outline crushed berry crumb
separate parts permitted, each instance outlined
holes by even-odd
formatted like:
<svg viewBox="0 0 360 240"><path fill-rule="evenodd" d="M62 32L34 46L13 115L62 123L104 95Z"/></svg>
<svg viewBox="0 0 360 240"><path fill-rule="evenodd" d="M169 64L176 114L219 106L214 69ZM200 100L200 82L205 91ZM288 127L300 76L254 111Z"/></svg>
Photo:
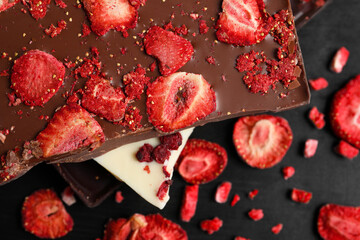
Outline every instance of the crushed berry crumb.
<svg viewBox="0 0 360 240"><path fill-rule="evenodd" d="M206 59L207 62L212 65L215 65L215 58L212 56L208 56Z"/></svg>
<svg viewBox="0 0 360 240"><path fill-rule="evenodd" d="M89 26L85 23L83 23L82 26L82 33L81 37L85 37L88 36L91 32L91 30Z"/></svg>
<svg viewBox="0 0 360 240"><path fill-rule="evenodd" d="M208 32L209 28L207 25L205 20L199 20L199 30L200 34L206 34Z"/></svg>
<svg viewBox="0 0 360 240"><path fill-rule="evenodd" d="M57 28L55 25L51 24L50 27L44 30L45 33L52 38L59 35L62 31L63 30L66 28L67 24L64 20L61 20L57 22Z"/></svg>
<svg viewBox="0 0 360 240"><path fill-rule="evenodd" d="M295 173L295 168L291 166L285 166L282 170L283 176L285 180L286 180L292 177Z"/></svg>
<svg viewBox="0 0 360 240"><path fill-rule="evenodd" d="M223 224L222 220L217 217L214 217L216 218L201 221L200 225L202 230L207 232L210 235L217 231L221 228Z"/></svg>
<svg viewBox="0 0 360 240"><path fill-rule="evenodd" d="M124 89L126 96L130 99L140 99L140 95L144 92L144 87L149 83L150 79L150 78L146 76L146 70L140 66L138 66L135 70L123 76L123 82L125 86L125 91Z"/></svg>
<svg viewBox="0 0 360 240"><path fill-rule="evenodd" d="M264 216L263 211L262 209L251 209L248 213L248 215L252 220L257 221L261 220Z"/></svg>
<svg viewBox="0 0 360 240"><path fill-rule="evenodd" d="M250 191L248 195L248 197L252 200L258 195L259 191L258 189L253 189L255 190Z"/></svg>
<svg viewBox="0 0 360 240"><path fill-rule="evenodd" d="M124 197L122 196L122 192L120 191L116 191L115 195L115 199L116 203L121 203L123 201Z"/></svg>
<svg viewBox="0 0 360 240"><path fill-rule="evenodd" d="M237 194L235 194L232 200L230 205L233 207L233 205L234 207L239 200L240 202L240 196Z"/></svg>
<svg viewBox="0 0 360 240"><path fill-rule="evenodd" d="M60 8L64 9L68 6L67 5L64 1L60 0L55 0L56 6L60 7Z"/></svg>
<svg viewBox="0 0 360 240"><path fill-rule="evenodd" d="M283 228L283 224L280 223L276 225L271 228L271 230L275 235L276 233L276 235L280 233Z"/></svg>
<svg viewBox="0 0 360 240"><path fill-rule="evenodd" d="M146 165L143 170L147 172L149 175L150 173L150 169L148 165Z"/></svg>
<svg viewBox="0 0 360 240"><path fill-rule="evenodd" d="M309 80L309 83L312 89L316 91L321 90L327 87L328 87L328 82L325 78L321 77L320 78L314 79Z"/></svg>
<svg viewBox="0 0 360 240"><path fill-rule="evenodd" d="M326 116L322 113L318 111L317 107L313 107L310 111L309 114L309 118L315 126L316 128L321 129L325 126L325 122L324 117Z"/></svg>

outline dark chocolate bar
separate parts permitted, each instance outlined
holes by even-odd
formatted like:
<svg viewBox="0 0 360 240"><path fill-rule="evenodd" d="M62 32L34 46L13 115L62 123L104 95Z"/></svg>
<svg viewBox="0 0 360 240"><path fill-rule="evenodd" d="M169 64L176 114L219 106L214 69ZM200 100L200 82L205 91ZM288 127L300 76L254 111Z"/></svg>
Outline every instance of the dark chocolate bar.
<svg viewBox="0 0 360 240"><path fill-rule="evenodd" d="M291 0L291 4L293 12L295 22L297 30L298 30L303 26L312 18L323 9L327 5L332 1L330 0L312 0L308 1L300 0Z"/></svg>

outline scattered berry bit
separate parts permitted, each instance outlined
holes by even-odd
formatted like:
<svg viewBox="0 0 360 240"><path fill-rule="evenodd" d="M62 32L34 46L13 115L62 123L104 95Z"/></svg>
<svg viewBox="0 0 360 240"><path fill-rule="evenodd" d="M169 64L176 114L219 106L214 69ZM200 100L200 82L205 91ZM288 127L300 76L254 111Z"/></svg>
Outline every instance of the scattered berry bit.
<svg viewBox="0 0 360 240"><path fill-rule="evenodd" d="M199 20L199 30L200 34L206 34L208 32L209 28L207 25L205 20Z"/></svg>
<svg viewBox="0 0 360 240"><path fill-rule="evenodd" d="M67 5L64 1L60 0L55 0L56 6L60 7L60 8L64 9L68 6Z"/></svg>
<svg viewBox="0 0 360 240"><path fill-rule="evenodd" d="M53 56L40 50L30 50L19 58L16 61L12 68L11 83L11 87L15 92L16 95L26 104L32 106L41 106L47 102L52 97L56 94L63 82L65 71L64 65Z"/></svg>
<svg viewBox="0 0 360 240"><path fill-rule="evenodd" d="M91 33L91 29L90 28L87 24L83 23L82 26L82 33L81 37L86 37Z"/></svg>
<svg viewBox="0 0 360 240"><path fill-rule="evenodd" d="M131 99L140 99L140 95L144 92L144 87L149 83L150 79L150 78L145 75L146 74L146 70L145 69L141 67L137 67L135 70L123 76L123 82L125 86L125 90L124 91L127 97Z"/></svg>
<svg viewBox="0 0 360 240"><path fill-rule="evenodd" d="M179 27L175 27L174 32L178 35L182 35L186 36L188 33L188 29L185 24L183 24Z"/></svg>
<svg viewBox="0 0 360 240"><path fill-rule="evenodd" d="M62 200L66 205L70 206L76 203L76 199L74 195L74 192L70 186L69 186L65 188L61 195Z"/></svg>
<svg viewBox="0 0 360 240"><path fill-rule="evenodd" d="M149 29L144 38L144 43L145 49L147 54L153 56L159 60L159 69L162 75L169 75L174 73L188 62L191 58L193 54L193 48L192 43L185 39L186 38L181 37L170 31L167 31L157 26L154 26Z"/></svg>
<svg viewBox="0 0 360 240"><path fill-rule="evenodd" d="M180 214L181 218L182 221L189 222L194 215L195 215L198 199L199 185L186 185L185 188Z"/></svg>
<svg viewBox="0 0 360 240"><path fill-rule="evenodd" d="M150 169L148 165L146 165L143 170L146 171L149 175L151 171L150 170Z"/></svg>
<svg viewBox="0 0 360 240"><path fill-rule="evenodd" d="M159 77L148 86L147 93L147 100L146 104L149 121L154 125L156 129L162 132L171 132L191 125L213 112L216 108L216 98L215 93L208 82L204 79L202 75L183 72L178 72L165 77Z"/></svg>
<svg viewBox="0 0 360 240"><path fill-rule="evenodd" d="M126 109L124 118L122 122L120 123L124 126L129 128L130 130L135 131L141 128L142 126L141 121L142 117L138 108L130 106L129 105Z"/></svg>
<svg viewBox="0 0 360 240"><path fill-rule="evenodd" d="M145 143L142 147L141 146L136 154L136 157L139 162L152 162L151 154L153 150L153 146L149 144Z"/></svg>
<svg viewBox="0 0 360 240"><path fill-rule="evenodd" d="M181 146L182 142L182 135L178 132L173 134L162 136L161 135L160 140L161 144L166 145L169 150L176 150Z"/></svg>
<svg viewBox="0 0 360 240"><path fill-rule="evenodd" d="M215 58L212 56L210 56L206 58L206 60L209 64L214 65L215 65Z"/></svg>
<svg viewBox="0 0 360 240"><path fill-rule="evenodd" d="M22 0L23 4L27 6L29 9L30 13L34 19L38 20L45 17L47 10L48 7L50 3L50 0Z"/></svg>
<svg viewBox="0 0 360 240"><path fill-rule="evenodd" d="M0 12L4 11L12 7L17 3L20 1L18 0L3 0L0 5Z"/></svg>
<svg viewBox="0 0 360 240"><path fill-rule="evenodd" d="M306 203L309 203L312 197L312 194L313 193L302 190L294 188L292 190L291 199L296 202L308 204Z"/></svg>
<svg viewBox="0 0 360 240"><path fill-rule="evenodd" d="M233 141L238 153L246 163L252 167L263 169L272 167L280 162L291 145L293 136L291 129L288 123L284 118L268 115L259 115L255 116L249 116L240 118L235 125L233 133Z"/></svg>
<svg viewBox="0 0 360 240"><path fill-rule="evenodd" d="M217 217L214 217L216 218L201 221L200 226L202 230L207 232L210 235L217 231L221 228L223 224L222 220Z"/></svg>
<svg viewBox="0 0 360 240"><path fill-rule="evenodd" d="M325 115L318 110L317 107L313 107L310 111L309 114L309 118L315 126L316 128L321 129L325 126L325 121L324 119Z"/></svg>
<svg viewBox="0 0 360 240"><path fill-rule="evenodd" d="M275 235L276 233L276 235L280 233L283 228L283 224L280 223L276 225L271 228L271 230Z"/></svg>
<svg viewBox="0 0 360 240"><path fill-rule="evenodd" d="M309 80L309 83L313 90L317 90L315 91L321 90L327 87L328 87L328 82L325 78L321 77L320 78L314 79Z"/></svg>
<svg viewBox="0 0 360 240"><path fill-rule="evenodd" d="M205 140L195 139L189 139L179 157L177 167L178 171L185 181L192 184L200 184L209 182L215 179L222 173L225 168L227 164L228 157L225 149L219 145L215 143L209 142Z"/></svg>
<svg viewBox="0 0 360 240"><path fill-rule="evenodd" d="M258 189L253 189L255 190L250 191L248 195L248 197L252 200L258 195L259 191Z"/></svg>
<svg viewBox="0 0 360 240"><path fill-rule="evenodd" d="M336 53L332 60L330 68L333 72L338 73L342 72L343 68L346 64L349 57L349 52L345 47L341 47Z"/></svg>
<svg viewBox="0 0 360 240"><path fill-rule="evenodd" d="M231 205L232 207L236 205L239 200L240 202L240 196L237 194L235 194L231 202Z"/></svg>
<svg viewBox="0 0 360 240"><path fill-rule="evenodd" d="M25 198L22 208L22 222L25 230L31 233L40 238L59 238L65 236L68 232L72 230L73 226L73 221L72 217L68 214L64 206L61 201L53 190L47 189L42 189L37 191L36 191L29 196Z"/></svg>
<svg viewBox="0 0 360 240"><path fill-rule="evenodd" d="M314 139L309 139L307 140L306 140L305 144L304 153L304 157L307 158L313 157L315 155L318 145L318 140Z"/></svg>
<svg viewBox="0 0 360 240"><path fill-rule="evenodd" d="M123 195L122 197L122 192L120 191L116 191L115 195L115 199L116 203L121 203L124 199Z"/></svg>
<svg viewBox="0 0 360 240"><path fill-rule="evenodd" d="M262 209L251 209L248 213L248 215L252 220L257 221L261 220L264 216L263 211Z"/></svg>
<svg viewBox="0 0 360 240"><path fill-rule="evenodd" d="M63 30L66 28L67 24L64 20L61 20L57 22L57 28L55 25L51 24L50 27L44 30L45 33L52 38L53 38L59 35L62 31Z"/></svg>
<svg viewBox="0 0 360 240"><path fill-rule="evenodd" d="M234 240L250 240L250 239L238 236L237 237L236 236Z"/></svg>
<svg viewBox="0 0 360 240"><path fill-rule="evenodd" d="M354 158L358 155L359 151L360 150L354 147L348 143L342 140L338 144L335 149L337 153L349 159L353 159Z"/></svg>
<svg viewBox="0 0 360 240"><path fill-rule="evenodd" d="M295 173L295 168L291 166L285 166L282 170L283 176L285 180L286 180L292 177Z"/></svg>
<svg viewBox="0 0 360 240"><path fill-rule="evenodd" d="M170 180L165 180L160 186L158 190L156 195L159 199L160 200L164 200L165 196L166 197L169 190L169 188L172 183L172 181Z"/></svg>
<svg viewBox="0 0 360 240"><path fill-rule="evenodd" d="M105 227L103 240L125 239L131 234L131 222L126 219L122 218L120 218L116 220L111 220L107 223Z"/></svg>
<svg viewBox="0 0 360 240"><path fill-rule="evenodd" d="M166 145L161 144L157 146L156 146L151 153L151 156L157 163L164 164L164 162L170 158L171 154L171 153Z"/></svg>
<svg viewBox="0 0 360 240"><path fill-rule="evenodd" d="M215 201L218 203L225 203L227 200L232 187L232 183L230 182L222 182L217 188L215 196Z"/></svg>
<svg viewBox="0 0 360 240"><path fill-rule="evenodd" d="M266 61L266 57L263 52L256 52L253 50L250 51L250 52L240 55L237 59L236 67L235 68L240 72L251 71L253 70L260 71L263 69L258 66L258 65Z"/></svg>

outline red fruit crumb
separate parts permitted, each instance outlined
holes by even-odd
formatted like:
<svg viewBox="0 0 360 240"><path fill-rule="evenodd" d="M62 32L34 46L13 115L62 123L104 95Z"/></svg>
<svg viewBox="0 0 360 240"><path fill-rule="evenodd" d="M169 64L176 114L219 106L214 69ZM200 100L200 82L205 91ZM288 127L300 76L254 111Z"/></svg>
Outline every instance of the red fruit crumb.
<svg viewBox="0 0 360 240"><path fill-rule="evenodd" d="M259 191L258 189L253 189L255 190L250 191L248 195L248 197L252 200L256 197Z"/></svg>
<svg viewBox="0 0 360 240"><path fill-rule="evenodd" d="M193 20L197 20L199 18L199 14L195 13L191 13L190 16Z"/></svg>
<svg viewBox="0 0 360 240"><path fill-rule="evenodd" d="M147 172L149 175L150 173L150 169L148 165L146 165L143 170Z"/></svg>
<svg viewBox="0 0 360 240"><path fill-rule="evenodd" d="M283 224L280 223L276 225L271 228L271 231L275 234L279 234L281 231L283 227Z"/></svg>
<svg viewBox="0 0 360 240"><path fill-rule="evenodd" d="M47 10L48 7L50 3L50 0L22 0L23 4L27 6L29 9L31 16L37 20L42 18L45 17Z"/></svg>
<svg viewBox="0 0 360 240"><path fill-rule="evenodd" d="M353 159L354 158L358 155L359 151L360 150L356 148L351 145L345 141L341 140L338 145L337 145L335 149L337 153L349 159Z"/></svg>
<svg viewBox="0 0 360 240"><path fill-rule="evenodd" d="M64 1L60 0L55 0L56 6L57 6L63 9L67 7L67 5Z"/></svg>
<svg viewBox="0 0 360 240"><path fill-rule="evenodd" d="M238 236L237 237L236 236L234 240L250 240L250 239Z"/></svg>
<svg viewBox="0 0 360 240"><path fill-rule="evenodd" d="M165 180L160 186L156 195L160 200L163 200L167 193L171 184L172 184L172 181L170 180Z"/></svg>
<svg viewBox="0 0 360 240"><path fill-rule="evenodd" d="M69 206L74 205L72 204L76 203L76 199L74 195L74 193L71 187L69 186L65 188L61 195L62 199L62 201L68 205Z"/></svg>
<svg viewBox="0 0 360 240"><path fill-rule="evenodd" d="M4 70L0 71L0 77L10 76L9 75L9 70L5 69L7 70Z"/></svg>
<svg viewBox="0 0 360 240"><path fill-rule="evenodd" d="M123 55L125 55L127 51L128 50L124 47L120 48L120 53Z"/></svg>
<svg viewBox="0 0 360 240"><path fill-rule="evenodd" d="M328 82L325 78L321 77L320 78L314 79L309 80L309 83L312 88L312 89L317 91L325 88L328 86Z"/></svg>
<svg viewBox="0 0 360 240"><path fill-rule="evenodd" d="M236 203L240 200L240 196L237 194L235 194L232 200L230 205L232 206L232 207L236 205Z"/></svg>
<svg viewBox="0 0 360 240"><path fill-rule="evenodd" d="M115 199L116 203L121 203L123 201L124 197L122 196L122 192L120 191L116 191L115 195Z"/></svg>
<svg viewBox="0 0 360 240"><path fill-rule="evenodd" d="M83 23L82 26L82 33L81 37L85 37L89 35L91 33L91 29L90 28L87 24Z"/></svg>
<svg viewBox="0 0 360 240"><path fill-rule="evenodd" d="M197 204L198 200L199 185L187 185L185 188L180 214L181 218L182 221L189 222L191 219L195 214Z"/></svg>
<svg viewBox="0 0 360 240"><path fill-rule="evenodd" d="M343 68L346 64L350 53L349 52L345 47L341 47L336 53L332 60L331 65L330 67L333 72L338 73L342 72Z"/></svg>
<svg viewBox="0 0 360 240"><path fill-rule="evenodd" d="M261 71L261 69L258 65L266 61L266 57L263 52L256 52L252 50L248 53L247 53L240 55L237 59L236 67L235 68L240 72L250 71L253 70L257 71Z"/></svg>
<svg viewBox="0 0 360 240"><path fill-rule="evenodd" d="M146 74L146 70L145 69L141 67L137 67L135 70L123 76L123 82L125 86L125 90L124 91L128 98L133 99L140 99L140 95L144 92L144 87L149 83L150 79L150 78L145 75Z"/></svg>
<svg viewBox="0 0 360 240"><path fill-rule="evenodd" d="M52 38L59 35L62 31L63 30L66 28L67 24L64 20L60 20L59 22L58 20L57 27L54 26L56 25L51 24L50 27L44 30L45 33Z"/></svg>
<svg viewBox="0 0 360 240"><path fill-rule="evenodd" d="M199 20L199 30L200 34L206 34L208 32L209 28L207 25L205 20Z"/></svg>
<svg viewBox="0 0 360 240"><path fill-rule="evenodd" d="M136 154L136 157L139 162L150 162L154 159L151 158L151 154L153 150L153 146L149 144L145 143L142 147L141 146Z"/></svg>
<svg viewBox="0 0 360 240"><path fill-rule="evenodd" d="M206 61L210 64L215 65L215 58L212 56L210 56L206 58Z"/></svg>
<svg viewBox="0 0 360 240"><path fill-rule="evenodd" d="M312 197L312 194L313 193L302 190L294 188L292 190L291 199L296 202L308 204L306 203L309 203Z"/></svg>
<svg viewBox="0 0 360 240"><path fill-rule="evenodd" d="M151 72L155 72L154 71L156 68L156 61L154 61L154 62L150 64L149 68Z"/></svg>
<svg viewBox="0 0 360 240"><path fill-rule="evenodd" d="M128 106L125 113L125 116L122 122L120 123L124 126L129 128L130 130L135 131L141 128L142 127L141 122L142 117L138 108L130 106Z"/></svg>
<svg viewBox="0 0 360 240"><path fill-rule="evenodd" d="M305 158L309 158L314 156L316 152L318 144L318 140L314 139L308 139L305 143L304 156Z"/></svg>
<svg viewBox="0 0 360 240"><path fill-rule="evenodd" d="M164 145L160 144L161 145L156 146L152 152L151 155L154 160L158 163L162 164L167 160L168 160L171 154L171 153L167 147L168 146Z"/></svg>
<svg viewBox="0 0 360 240"><path fill-rule="evenodd" d="M321 129L325 126L325 122L324 117L326 116L322 113L318 111L317 107L314 107L310 110L309 115L309 119L312 121L316 128Z"/></svg>
<svg viewBox="0 0 360 240"><path fill-rule="evenodd" d="M182 142L182 135L178 132L170 135L161 136L160 139L161 144L166 145L169 150L176 150L181 146Z"/></svg>
<svg viewBox="0 0 360 240"><path fill-rule="evenodd" d="M219 203L225 203L227 201L229 194L231 190L232 185L231 182L222 182L217 188L215 196L215 201Z"/></svg>
<svg viewBox="0 0 360 240"><path fill-rule="evenodd" d="M216 217L211 220L210 219L201 221L200 225L202 230L207 232L210 235L217 231L221 228L223 224L222 220L217 217Z"/></svg>
<svg viewBox="0 0 360 240"><path fill-rule="evenodd" d="M184 24L182 25L180 26L182 27L175 27L175 30L174 30L177 35L182 35L186 36L188 33L188 29Z"/></svg>
<svg viewBox="0 0 360 240"><path fill-rule="evenodd" d="M261 220L264 216L263 211L262 209L251 209L248 213L248 215L252 220L257 221Z"/></svg>
<svg viewBox="0 0 360 240"><path fill-rule="evenodd" d="M286 180L292 177L295 173L295 168L291 166L287 166L283 168L282 171L284 179Z"/></svg>

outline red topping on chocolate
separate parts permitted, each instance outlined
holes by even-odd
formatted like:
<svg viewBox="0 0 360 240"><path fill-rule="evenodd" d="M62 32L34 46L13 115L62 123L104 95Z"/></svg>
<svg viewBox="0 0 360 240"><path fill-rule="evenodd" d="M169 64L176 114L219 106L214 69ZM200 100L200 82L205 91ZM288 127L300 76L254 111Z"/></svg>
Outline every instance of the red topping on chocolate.
<svg viewBox="0 0 360 240"><path fill-rule="evenodd" d="M232 186L231 182L222 182L217 188L215 195L215 201L218 203L225 203L227 200L232 187Z"/></svg>
<svg viewBox="0 0 360 240"><path fill-rule="evenodd" d="M125 86L125 90L124 91L127 97L131 99L140 99L140 95L144 92L144 87L149 83L150 79L150 78L145 75L146 74L146 70L145 69L141 67L137 67L135 70L123 76L123 82Z"/></svg>
<svg viewBox="0 0 360 240"><path fill-rule="evenodd" d="M350 52L344 47L341 47L336 53L332 60L330 68L333 72L338 73L342 72L343 68L346 64L349 57Z"/></svg>
<svg viewBox="0 0 360 240"><path fill-rule="evenodd" d="M136 158L137 158L139 162L152 162L151 153L153 150L153 149L152 145L146 143L141 147L140 148L136 154Z"/></svg>
<svg viewBox="0 0 360 240"><path fill-rule="evenodd" d="M276 225L271 228L271 230L275 235L276 233L276 235L280 233L283 228L283 224L280 223Z"/></svg>
<svg viewBox="0 0 360 240"><path fill-rule="evenodd" d="M354 158L358 155L359 151L360 150L354 147L348 143L342 140L338 144L335 149L337 153L338 153L343 156L349 159L353 159Z"/></svg>
<svg viewBox="0 0 360 240"><path fill-rule="evenodd" d="M10 8L15 5L15 4L19 2L19 0L2 0L1 4L0 5L0 12L4 11Z"/></svg>
<svg viewBox="0 0 360 240"><path fill-rule="evenodd" d="M314 156L316 152L318 145L318 140L314 139L308 139L308 141L307 139L305 143L304 156L305 158L309 158Z"/></svg>
<svg viewBox="0 0 360 240"><path fill-rule="evenodd" d="M207 232L210 235L217 231L221 228L223 224L222 220L217 217L214 217L216 218L201 221L200 226L202 230Z"/></svg>
<svg viewBox="0 0 360 240"><path fill-rule="evenodd" d="M296 202L308 204L306 203L309 203L312 197L312 193L307 191L294 188L293 187L291 195L291 199Z"/></svg>
<svg viewBox="0 0 360 240"><path fill-rule="evenodd" d="M58 35L65 29L67 24L64 20L60 20L59 22L58 20L57 27L55 25L51 24L49 28L45 29L44 32L52 38Z"/></svg>
<svg viewBox="0 0 360 240"><path fill-rule="evenodd" d="M282 171L283 176L285 180L286 180L292 177L295 173L295 168L291 166L287 166L283 168Z"/></svg>
<svg viewBox="0 0 360 240"><path fill-rule="evenodd" d="M182 221L189 222L191 219L195 214L197 204L198 200L199 185L187 185L185 188L180 214L181 218Z"/></svg>
<svg viewBox="0 0 360 240"><path fill-rule="evenodd" d="M38 20L45 17L47 10L48 7L50 3L50 0L22 0L22 3L28 7L31 15L33 15L31 16L37 20Z"/></svg>
<svg viewBox="0 0 360 240"><path fill-rule="evenodd" d="M82 33L81 37L85 37L89 35L91 33L91 29L90 28L87 24L83 23L82 26Z"/></svg>
<svg viewBox="0 0 360 240"><path fill-rule="evenodd" d="M260 71L263 69L258 65L266 61L266 58L263 52L256 52L253 50L250 51L250 52L240 55L237 59L236 69L240 72L246 72L254 70L256 71Z"/></svg>
<svg viewBox="0 0 360 240"><path fill-rule="evenodd" d="M120 123L124 126L129 128L130 130L135 131L141 128L142 127L141 122L142 117L140 114L140 110L137 108L132 106L128 106L126 109L125 115L123 121Z"/></svg>
<svg viewBox="0 0 360 240"><path fill-rule="evenodd" d="M60 8L64 9L68 6L67 5L64 1L60 0L55 0L56 6L60 7Z"/></svg>
<svg viewBox="0 0 360 240"><path fill-rule="evenodd" d="M240 202L240 196L237 194L236 193L233 197L233 198L230 205L232 206L232 207L236 205L239 200Z"/></svg>
<svg viewBox="0 0 360 240"><path fill-rule="evenodd" d="M181 146L182 142L182 135L178 132L173 134L162 136L161 135L160 140L161 144L166 145L169 150L176 150Z"/></svg>
<svg viewBox="0 0 360 240"><path fill-rule="evenodd" d="M167 147L166 145L161 144L157 146L153 149L153 150L151 154L152 158L158 163L162 164L167 160L168 160L171 154L171 153Z"/></svg>
<svg viewBox="0 0 360 240"><path fill-rule="evenodd" d="M262 209L251 209L248 213L248 215L252 220L257 221L261 220L264 216L263 211Z"/></svg>
<svg viewBox="0 0 360 240"><path fill-rule="evenodd" d="M76 199L74 195L74 192L70 186L68 186L68 188L67 186L61 194L61 197L63 202L67 204L66 205L70 206L74 204L75 202L76 204Z"/></svg>
<svg viewBox="0 0 360 240"><path fill-rule="evenodd" d="M318 111L317 107L314 107L310 110L309 115L309 119L312 121L316 128L321 129L325 126L325 122L324 117L326 116L322 113Z"/></svg>
<svg viewBox="0 0 360 240"><path fill-rule="evenodd" d="M199 20L199 30L200 34L206 34L208 32L209 28L207 25L205 20Z"/></svg>
<svg viewBox="0 0 360 240"><path fill-rule="evenodd" d="M210 64L215 65L215 58L211 56L210 56L206 58L206 61Z"/></svg>
<svg viewBox="0 0 360 240"><path fill-rule="evenodd" d="M309 83L312 89L316 91L321 90L327 87L328 86L328 82L325 78L321 77L320 78L314 79L309 80Z"/></svg>

